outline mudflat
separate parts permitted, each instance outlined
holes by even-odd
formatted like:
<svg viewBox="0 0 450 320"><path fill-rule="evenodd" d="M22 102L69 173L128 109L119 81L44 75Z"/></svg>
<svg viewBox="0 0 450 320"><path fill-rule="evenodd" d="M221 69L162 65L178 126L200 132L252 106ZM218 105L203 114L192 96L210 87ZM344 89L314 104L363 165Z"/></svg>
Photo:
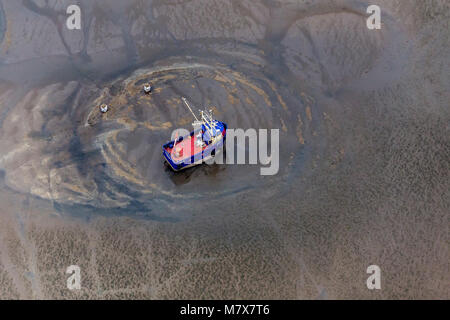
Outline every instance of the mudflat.
<svg viewBox="0 0 450 320"><path fill-rule="evenodd" d="M450 94L449 1L430 0L398 1L267 1L81 1L82 30L68 30L65 26L67 1L48 2L35 0L19 1L0 0L0 298L45 299L350 299L448 299L449 268L448 231L450 188ZM261 177L259 165L202 165L176 174L164 165L161 146L169 140L172 131L179 128L191 129L192 118L181 102L182 95L198 106L212 106L216 117L232 128L280 129L280 163L277 175ZM366 268L374 263L382 269L382 290L368 290ZM366 8L373 3L382 8L380 31L366 28ZM72 265L81 267L81 290L68 290L66 268ZM142 93L144 82L153 84L151 95ZM98 105L108 104L108 112L100 113Z"/></svg>

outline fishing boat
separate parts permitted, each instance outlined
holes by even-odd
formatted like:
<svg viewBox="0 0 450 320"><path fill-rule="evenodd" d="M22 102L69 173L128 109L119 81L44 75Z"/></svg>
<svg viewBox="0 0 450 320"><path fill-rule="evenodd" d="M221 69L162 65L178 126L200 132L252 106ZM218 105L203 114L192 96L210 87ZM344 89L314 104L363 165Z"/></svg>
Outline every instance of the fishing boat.
<svg viewBox="0 0 450 320"><path fill-rule="evenodd" d="M173 140L163 145L163 156L167 162L174 171L179 171L186 168L198 165L213 157L222 149L226 135L227 125L223 122L214 119L212 110L206 111L200 111L200 120L192 110L186 98L183 97L182 100L196 120L193 123L194 130L187 136L177 137Z"/></svg>

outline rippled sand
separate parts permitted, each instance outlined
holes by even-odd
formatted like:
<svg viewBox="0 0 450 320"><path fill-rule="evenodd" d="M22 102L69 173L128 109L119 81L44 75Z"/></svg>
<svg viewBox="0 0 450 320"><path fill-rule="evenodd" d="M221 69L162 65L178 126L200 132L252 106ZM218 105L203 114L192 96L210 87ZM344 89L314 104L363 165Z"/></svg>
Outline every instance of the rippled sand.
<svg viewBox="0 0 450 320"><path fill-rule="evenodd" d="M64 13L69 2L59 1L46 7L44 1L0 1L0 298L118 298L151 299L173 298L374 299L449 298L448 216L450 208L449 73L449 8L445 1L374 1L382 7L382 30L367 30L365 1L107 1L82 1L83 31L70 31L65 28ZM190 128L191 118L179 97L186 96L197 106L213 106L216 116L233 128L280 128L280 170L275 176L260 176L258 165L205 165L175 174L164 165L160 149L175 128ZM65 269L74 263L82 268L82 290L67 290ZM382 269L382 290L371 291L366 288L366 268L373 263ZM142 84L150 80L155 85L152 95L142 94ZM104 115L97 110L100 103L107 103L111 109Z"/></svg>

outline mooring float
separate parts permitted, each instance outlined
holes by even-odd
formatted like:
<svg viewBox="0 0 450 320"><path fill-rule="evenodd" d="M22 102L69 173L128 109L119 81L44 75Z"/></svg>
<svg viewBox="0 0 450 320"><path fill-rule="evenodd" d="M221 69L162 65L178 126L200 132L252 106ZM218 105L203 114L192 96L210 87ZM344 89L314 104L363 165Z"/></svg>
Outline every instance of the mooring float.
<svg viewBox="0 0 450 320"><path fill-rule="evenodd" d="M151 92L152 88L151 84L149 83L145 83L143 87L144 88L144 92L148 94L149 93Z"/></svg>
<svg viewBox="0 0 450 320"><path fill-rule="evenodd" d="M105 104L101 104L100 106L100 110L102 113L106 113L108 110L108 106Z"/></svg>

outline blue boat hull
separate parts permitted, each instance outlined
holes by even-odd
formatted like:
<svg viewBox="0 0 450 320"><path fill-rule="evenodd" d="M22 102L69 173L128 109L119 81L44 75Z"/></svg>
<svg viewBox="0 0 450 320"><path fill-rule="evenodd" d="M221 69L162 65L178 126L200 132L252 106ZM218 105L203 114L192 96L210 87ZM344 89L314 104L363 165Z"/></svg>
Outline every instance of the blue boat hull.
<svg viewBox="0 0 450 320"><path fill-rule="evenodd" d="M218 152L223 148L226 138L226 132L227 126L224 122L217 121L221 127L220 136L217 137L215 143L208 145L205 149L200 152L196 153L189 158L178 161L174 160L171 153L168 150L172 149L175 144L175 140L169 142L163 145L163 155L165 159L170 166L174 171L178 171L194 166L198 165L211 158L215 156L216 152ZM179 139L177 139L177 143L189 137L190 136L186 136ZM195 133L194 131L190 133L191 138Z"/></svg>

